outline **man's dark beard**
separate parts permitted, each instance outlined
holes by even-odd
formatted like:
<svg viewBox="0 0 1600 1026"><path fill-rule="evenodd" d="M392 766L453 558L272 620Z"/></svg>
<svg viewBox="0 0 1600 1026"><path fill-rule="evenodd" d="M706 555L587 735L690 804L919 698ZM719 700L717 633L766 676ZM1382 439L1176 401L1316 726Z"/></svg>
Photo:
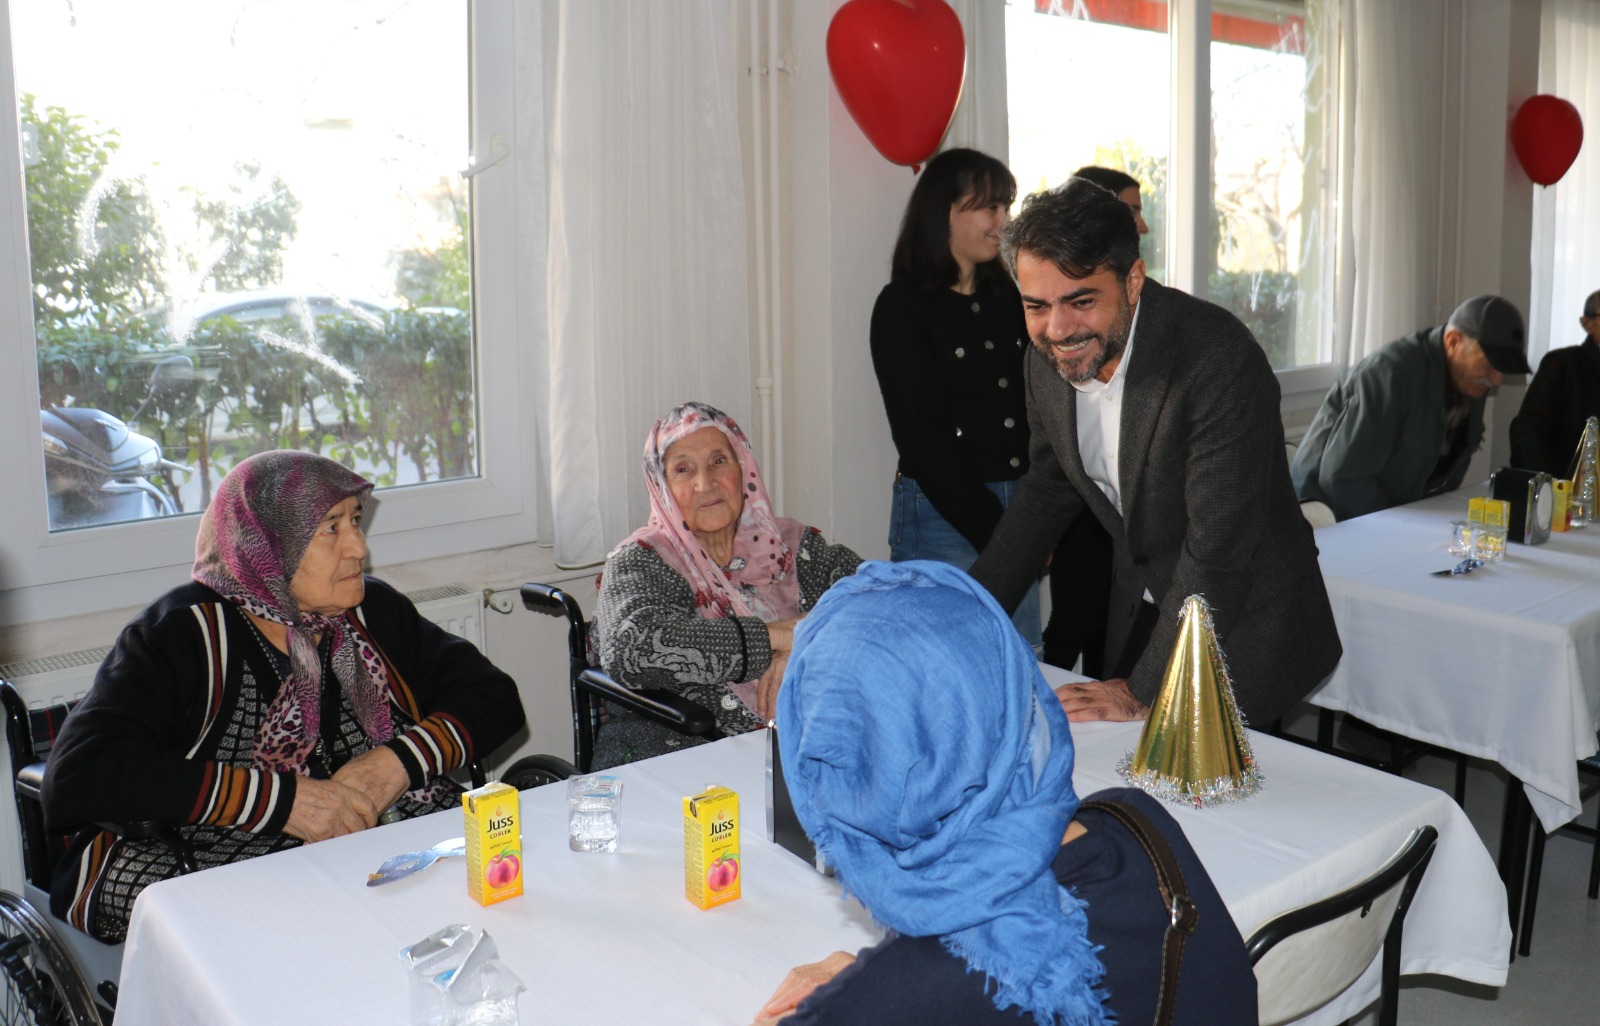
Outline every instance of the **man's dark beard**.
<svg viewBox="0 0 1600 1026"><path fill-rule="evenodd" d="M1104 335L1092 332L1081 332L1070 336L1060 344L1071 345L1099 338L1102 342L1100 351L1079 376L1070 376L1055 355L1055 344L1041 335L1033 339L1035 345L1049 358L1062 378L1069 383L1080 384L1095 379L1108 362L1119 357L1126 348L1132 321L1132 307L1123 297L1118 314L1106 331Z"/></svg>

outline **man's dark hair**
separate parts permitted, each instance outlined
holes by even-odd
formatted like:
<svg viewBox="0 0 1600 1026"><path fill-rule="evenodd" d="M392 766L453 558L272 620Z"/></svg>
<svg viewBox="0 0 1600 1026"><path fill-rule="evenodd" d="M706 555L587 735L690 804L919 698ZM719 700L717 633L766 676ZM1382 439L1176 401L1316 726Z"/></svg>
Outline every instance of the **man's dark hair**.
<svg viewBox="0 0 1600 1026"><path fill-rule="evenodd" d="M1105 189L1083 178L1074 177L1056 188L1032 194L1024 202L1021 212L1003 229L1001 255L1008 267L1015 273L1017 252L1024 250L1055 265L1063 273L1075 279L1087 278L1103 267L1109 267L1122 282L1139 258L1139 234L1128 207Z"/></svg>
<svg viewBox="0 0 1600 1026"><path fill-rule="evenodd" d="M1595 291L1588 296L1584 304L1584 309L1583 316L1587 318L1593 318L1600 314L1600 291Z"/></svg>
<svg viewBox="0 0 1600 1026"><path fill-rule="evenodd" d="M957 284L960 269L950 249L950 217L952 205L965 199L964 209L980 209L997 203L1009 207L1016 197L1016 181L1003 162L973 149L957 148L938 153L921 172L909 199L893 254L891 281L909 282L929 288L945 288ZM982 291L1009 277L998 260L977 266L976 287Z"/></svg>
<svg viewBox="0 0 1600 1026"><path fill-rule="evenodd" d="M1110 191L1113 195L1117 195L1129 188L1140 189L1140 184L1137 179L1121 171L1094 165L1079 168L1072 177L1083 178Z"/></svg>

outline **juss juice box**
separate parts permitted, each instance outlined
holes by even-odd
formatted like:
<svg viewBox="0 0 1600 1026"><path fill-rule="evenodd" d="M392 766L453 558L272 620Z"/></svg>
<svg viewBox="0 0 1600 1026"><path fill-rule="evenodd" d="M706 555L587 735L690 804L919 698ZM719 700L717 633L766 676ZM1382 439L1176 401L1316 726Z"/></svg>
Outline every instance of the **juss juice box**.
<svg viewBox="0 0 1600 1026"><path fill-rule="evenodd" d="M686 898L700 909L707 909L739 898L741 893L738 794L726 787L712 786L701 793L683 798Z"/></svg>
<svg viewBox="0 0 1600 1026"><path fill-rule="evenodd" d="M464 793L462 799L463 804L469 896L486 906L523 894L519 805L519 794L516 788L502 782L490 782L484 786Z"/></svg>
<svg viewBox="0 0 1600 1026"><path fill-rule="evenodd" d="M1570 480L1557 479L1553 483L1553 503L1551 523L1552 531L1563 532L1570 529L1570 499L1572 484Z"/></svg>

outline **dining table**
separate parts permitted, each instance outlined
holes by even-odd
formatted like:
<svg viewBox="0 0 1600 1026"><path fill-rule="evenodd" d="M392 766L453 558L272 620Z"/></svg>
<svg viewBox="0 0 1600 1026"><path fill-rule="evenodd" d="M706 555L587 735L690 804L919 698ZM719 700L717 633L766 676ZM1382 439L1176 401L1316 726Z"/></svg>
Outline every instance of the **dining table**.
<svg viewBox="0 0 1600 1026"><path fill-rule="evenodd" d="M1488 494L1487 485L1478 485L1347 520L1316 531L1319 560L1344 652L1333 674L1308 700L1323 709L1346 713L1404 737L1500 764L1519 786L1546 832L1574 819L1582 810L1578 761L1596 752L1600 717L1600 526L1552 533L1544 544L1506 543L1503 558L1464 574L1438 574L1460 559L1446 550L1452 520L1467 519L1469 498Z"/></svg>
<svg viewBox="0 0 1600 1026"><path fill-rule="evenodd" d="M612 770L623 782L620 843L616 853L578 853L568 848L565 787L558 783L520 793L525 894L485 907L468 897L463 859L449 858L387 886L367 887L367 876L388 857L462 835L462 815L443 812L153 884L136 901L125 951L117 1016L119 1026L407 1022L410 984L401 949L453 923L479 928L493 938L501 963L521 979L520 1022L750 1023L790 967L872 944L881 936L868 914L829 877L767 838L768 732L762 729ZM1505 900L1492 860L1458 806L1445 793L1273 737L1250 733L1265 787L1246 801L1210 808L1172 808L1244 936L1269 917L1350 885L1388 859L1424 823L1439 829L1438 845L1405 924L1402 972L1437 973L1496 987L1505 980L1510 935ZM742 814L741 898L704 911L685 899L682 799L714 783L737 790ZM1138 738L1139 723L1074 724L1076 790L1081 795L1121 784L1116 763ZM1338 1023L1377 997L1377 962L1360 981L1302 1023Z"/></svg>

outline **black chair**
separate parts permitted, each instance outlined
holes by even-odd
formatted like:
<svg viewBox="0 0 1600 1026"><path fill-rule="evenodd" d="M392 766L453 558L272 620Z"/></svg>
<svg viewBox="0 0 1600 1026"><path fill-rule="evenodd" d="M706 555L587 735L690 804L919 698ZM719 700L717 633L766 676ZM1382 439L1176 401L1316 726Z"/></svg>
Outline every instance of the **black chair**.
<svg viewBox="0 0 1600 1026"><path fill-rule="evenodd" d="M547 615L566 618L568 622L569 683L573 721L575 766L579 773L589 773L592 767L600 701L610 703L683 734L712 740L721 737L713 714L697 703L673 692L656 689L630 689L617 682L602 670L589 667L587 648L587 625L577 601L557 586L529 583L520 589L525 608Z"/></svg>
<svg viewBox="0 0 1600 1026"><path fill-rule="evenodd" d="M1399 853L1372 875L1339 893L1275 917L1257 929L1245 944L1260 986L1260 1022L1264 1025L1293 1021L1326 1004L1361 977L1381 948L1383 957L1379 1026L1394 1026L1397 1020L1399 973L1404 918L1437 843L1437 831L1431 824L1415 830Z"/></svg>
<svg viewBox="0 0 1600 1026"><path fill-rule="evenodd" d="M1521 915L1520 934L1517 953L1523 956L1530 955L1532 929L1541 877L1547 835L1534 815L1531 819L1532 839L1529 858L1525 897ZM1591 827L1574 822L1560 827L1563 831L1591 838L1594 842L1587 893L1589 899L1594 900L1600 897L1600 813L1597 813L1595 826ZM1600 752L1578 761L1579 772L1600 776Z"/></svg>

